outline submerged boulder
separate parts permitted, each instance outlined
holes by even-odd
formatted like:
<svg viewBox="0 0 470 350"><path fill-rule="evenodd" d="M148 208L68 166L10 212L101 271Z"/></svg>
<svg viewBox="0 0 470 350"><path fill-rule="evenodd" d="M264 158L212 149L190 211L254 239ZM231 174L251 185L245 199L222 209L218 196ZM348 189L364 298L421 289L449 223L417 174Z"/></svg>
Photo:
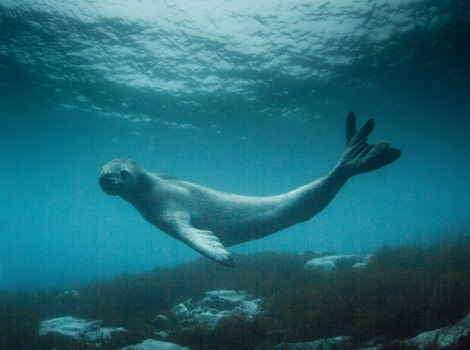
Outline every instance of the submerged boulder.
<svg viewBox="0 0 470 350"><path fill-rule="evenodd" d="M161 328L165 328L170 322L170 320L168 316L159 314L159 315L152 320L152 322L156 327Z"/></svg>
<svg viewBox="0 0 470 350"><path fill-rule="evenodd" d="M216 328L221 319L234 316L243 316L250 320L256 315L262 312L262 307L265 302L261 299L255 299L248 294L242 291L224 290L206 292L204 298L196 302L189 300L183 303L177 305L171 310L173 314L183 327L190 327L198 325L206 327L212 331Z"/></svg>
<svg viewBox="0 0 470 350"><path fill-rule="evenodd" d="M386 342L385 337L377 338L371 340L361 345L354 344L352 337L342 336L331 338L299 343L281 343L276 346L274 350L322 350L327 349L332 350L339 349L378 350L386 348L393 349L406 349L425 350L429 349L442 350L457 350L470 349L470 314L460 321L453 325L421 333L413 338L404 340L397 340L390 342Z"/></svg>
<svg viewBox="0 0 470 350"><path fill-rule="evenodd" d="M348 349L352 347L352 342L351 337L339 336L337 337L317 340L309 342L295 343L282 343L276 346L274 350L322 350L326 349L333 350L337 350Z"/></svg>
<svg viewBox="0 0 470 350"><path fill-rule="evenodd" d="M453 325L425 332L421 333L415 337L401 342L402 345L419 349L465 349L470 348L470 314L454 325Z"/></svg>
<svg viewBox="0 0 470 350"><path fill-rule="evenodd" d="M337 270L341 269L352 268L362 268L368 265L372 255L363 256L357 255L343 255L339 256L325 256L312 259L308 261L305 265L305 269L317 269L328 272Z"/></svg>
<svg viewBox="0 0 470 350"><path fill-rule="evenodd" d="M102 321L89 321L69 316L40 321L38 333L43 345L49 348L67 346L73 347L80 346L92 346L98 348L113 346L118 346L120 342L127 333L125 329L121 327L115 328L101 327Z"/></svg>
<svg viewBox="0 0 470 350"><path fill-rule="evenodd" d="M141 343L136 345L127 346L119 350L188 350L190 349L186 347L182 347L176 344L162 341L159 341L151 339L147 339Z"/></svg>
<svg viewBox="0 0 470 350"><path fill-rule="evenodd" d="M248 295L244 292L235 291L233 290L219 290L215 291L211 291L205 292L205 297L196 304L209 308L221 310L227 310L232 309L238 306L245 301Z"/></svg>

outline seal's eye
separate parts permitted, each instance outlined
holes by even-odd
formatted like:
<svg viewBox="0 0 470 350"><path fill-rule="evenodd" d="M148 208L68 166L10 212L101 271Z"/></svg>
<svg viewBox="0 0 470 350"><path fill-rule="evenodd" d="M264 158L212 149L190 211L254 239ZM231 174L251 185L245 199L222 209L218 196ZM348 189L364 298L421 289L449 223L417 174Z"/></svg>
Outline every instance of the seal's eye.
<svg viewBox="0 0 470 350"><path fill-rule="evenodd" d="M120 174L123 180L124 179L125 179L129 177L130 175L129 171L125 170L121 170L120 173Z"/></svg>

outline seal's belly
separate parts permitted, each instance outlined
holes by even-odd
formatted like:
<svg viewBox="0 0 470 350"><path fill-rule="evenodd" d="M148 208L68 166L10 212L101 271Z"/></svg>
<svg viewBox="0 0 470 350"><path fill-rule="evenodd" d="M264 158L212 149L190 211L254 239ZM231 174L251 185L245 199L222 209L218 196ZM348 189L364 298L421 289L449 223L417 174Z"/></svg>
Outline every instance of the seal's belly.
<svg viewBox="0 0 470 350"><path fill-rule="evenodd" d="M202 230L209 230L215 233L225 245L229 246L261 238L277 231L283 228L278 221L281 217L279 214L279 201L273 197L242 197L227 201L219 201L208 204L201 205L195 213L198 213L191 216L191 225Z"/></svg>

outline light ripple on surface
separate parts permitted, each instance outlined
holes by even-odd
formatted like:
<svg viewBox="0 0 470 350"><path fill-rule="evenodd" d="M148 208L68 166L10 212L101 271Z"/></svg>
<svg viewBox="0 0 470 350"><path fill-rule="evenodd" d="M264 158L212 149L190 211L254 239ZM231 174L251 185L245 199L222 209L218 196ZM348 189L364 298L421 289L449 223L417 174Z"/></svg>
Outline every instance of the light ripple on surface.
<svg viewBox="0 0 470 350"><path fill-rule="evenodd" d="M146 0L130 4L126 1L85 1L65 2L57 0L48 1L4 0L1 8L0 19L4 35L0 34L0 53L14 58L24 71L37 74L37 78L48 80L52 86L54 82L67 82L70 90L88 96L84 84L98 84L109 87L105 93L118 90L110 86L118 86L137 91L149 91L157 97L174 96L190 99L205 97L211 100L214 93L220 101L237 93L240 102L250 101L256 109L256 101L274 98L279 88L275 83L285 79L298 81L313 86L332 79L341 79L343 68L369 61L372 68L377 57L392 49L397 39L412 31L435 30L446 23L451 15L451 9L445 4L434 2L428 5L422 1L347 1L333 1L323 2L301 1L286 2L282 1L257 2L249 1L182 1ZM382 67L391 67L397 64L397 57L390 57L394 62L386 63L387 57L381 56ZM406 53L398 61L402 62L411 56ZM119 99L125 96L114 96Z"/></svg>

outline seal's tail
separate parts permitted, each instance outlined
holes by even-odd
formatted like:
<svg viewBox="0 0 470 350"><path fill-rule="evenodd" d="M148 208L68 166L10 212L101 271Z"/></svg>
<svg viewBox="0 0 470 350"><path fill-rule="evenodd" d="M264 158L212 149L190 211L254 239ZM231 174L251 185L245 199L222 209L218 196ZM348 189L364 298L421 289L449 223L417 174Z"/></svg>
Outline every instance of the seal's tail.
<svg viewBox="0 0 470 350"><path fill-rule="evenodd" d="M380 168L398 159L401 155L401 151L395 148L390 147L386 141L380 141L375 144L367 144L367 137L372 131L375 124L373 119L369 119L358 132L356 129L356 118L353 112L348 113L346 127L346 135L347 141L346 148L339 162L338 166L345 170L349 176L372 171Z"/></svg>

